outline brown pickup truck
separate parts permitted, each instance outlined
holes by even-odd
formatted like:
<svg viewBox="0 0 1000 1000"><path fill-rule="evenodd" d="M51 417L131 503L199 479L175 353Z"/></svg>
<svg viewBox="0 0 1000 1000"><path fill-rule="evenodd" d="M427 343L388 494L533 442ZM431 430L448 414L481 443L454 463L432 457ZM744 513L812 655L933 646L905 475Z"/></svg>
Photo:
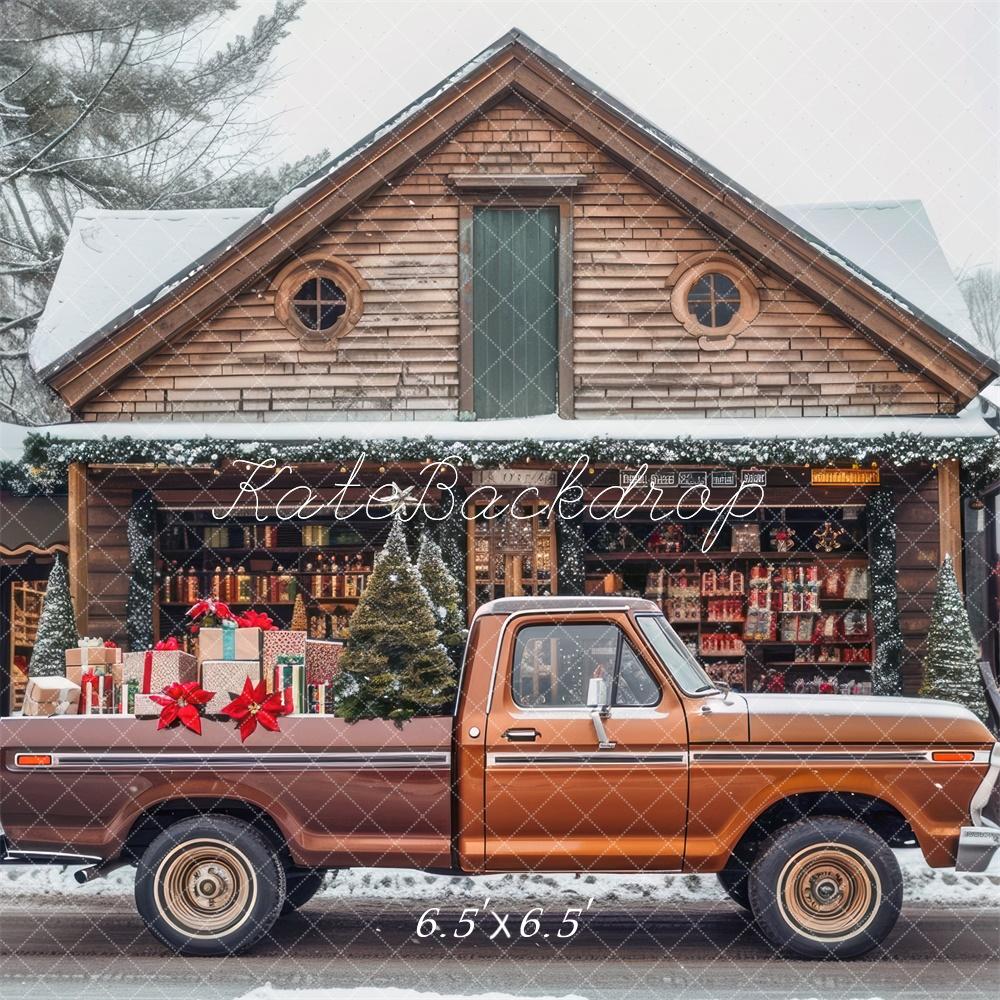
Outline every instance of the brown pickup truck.
<svg viewBox="0 0 1000 1000"><path fill-rule="evenodd" d="M227 954L247 947L266 934L283 909L300 905L316 891L326 870L357 866L407 867L441 873L538 872L715 872L734 901L751 910L764 934L781 950L807 957L859 955L883 940L895 924L902 900L901 874L892 847L918 845L930 866L982 871L1000 845L1000 744L970 712L952 703L900 698L734 694L712 682L652 603L632 598L539 598L495 600L474 616L454 714L396 725L313 716L282 718L280 734L259 730L243 745L230 722L205 721L202 736L124 717L7 718L1 724L0 814L6 860L90 863L77 877L81 882L122 864L137 864L136 903L151 932L170 947L188 954Z"/></svg>

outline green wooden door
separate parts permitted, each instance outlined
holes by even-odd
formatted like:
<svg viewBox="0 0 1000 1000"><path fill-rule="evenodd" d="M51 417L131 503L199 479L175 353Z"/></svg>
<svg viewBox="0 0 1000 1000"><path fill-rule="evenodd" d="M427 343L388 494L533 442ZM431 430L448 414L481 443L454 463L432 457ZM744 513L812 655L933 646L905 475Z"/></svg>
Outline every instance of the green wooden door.
<svg viewBox="0 0 1000 1000"><path fill-rule="evenodd" d="M557 412L558 329L559 321L558 280L559 211L553 208L523 209L477 208L474 213L472 246L474 410L477 418L512 418Z"/></svg>

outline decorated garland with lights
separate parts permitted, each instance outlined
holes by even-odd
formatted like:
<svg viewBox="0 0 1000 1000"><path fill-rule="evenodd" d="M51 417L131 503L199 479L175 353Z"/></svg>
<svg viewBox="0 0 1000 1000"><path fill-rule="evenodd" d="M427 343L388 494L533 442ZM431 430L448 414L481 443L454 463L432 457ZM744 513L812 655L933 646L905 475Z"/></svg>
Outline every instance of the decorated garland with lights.
<svg viewBox="0 0 1000 1000"><path fill-rule="evenodd" d="M130 559L130 578L126 604L126 630L130 649L141 650L153 648L154 557L153 542L155 535L155 523L153 497L151 492L143 491L136 496L129 510L126 526L126 530Z"/></svg>
<svg viewBox="0 0 1000 1000"><path fill-rule="evenodd" d="M340 438L303 443L209 439L174 441L135 439L127 436L86 441L68 441L45 435L28 436L23 463L7 470L8 479L22 489L48 489L64 480L70 462L109 464L158 464L166 467L219 466L226 460L276 461L280 464L313 463L346 463L364 453L372 462L427 462L451 457L457 464L477 468L501 467L532 461L570 465L583 454L595 465L684 464L730 467L888 463L897 466L957 459L978 481L1000 478L1000 438L929 437L911 432L864 437L715 441L684 437L663 440L618 440L607 436L585 440L541 441L533 438L504 441L469 441L428 438L365 439Z"/></svg>
<svg viewBox="0 0 1000 1000"><path fill-rule="evenodd" d="M894 498L890 490L882 488L873 492L868 503L868 522L872 603L871 607L875 646L875 654L871 672L872 690L875 695L897 695L902 693L901 661L904 645L899 623L896 575L896 526L894 518Z"/></svg>

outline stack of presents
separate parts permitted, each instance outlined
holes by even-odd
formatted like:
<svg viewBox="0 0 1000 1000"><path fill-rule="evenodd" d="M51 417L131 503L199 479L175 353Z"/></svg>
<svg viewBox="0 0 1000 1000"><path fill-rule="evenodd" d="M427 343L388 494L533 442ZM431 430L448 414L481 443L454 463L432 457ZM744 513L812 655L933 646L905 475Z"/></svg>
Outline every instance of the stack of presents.
<svg viewBox="0 0 1000 1000"><path fill-rule="evenodd" d="M267 615L251 611L238 618L223 618L211 626L202 625L197 631L197 656L189 654L174 637L157 643L153 649L125 653L113 643L87 637L65 652L66 676L29 677L22 714L33 716L75 715L73 714L159 716L163 708L153 697L176 683L196 682L213 696L204 709L205 716L221 716L222 710L241 693L248 678L255 686L264 681L268 693L281 692L287 715L333 715L333 680L338 670L342 643L309 638L305 631L278 629Z"/></svg>

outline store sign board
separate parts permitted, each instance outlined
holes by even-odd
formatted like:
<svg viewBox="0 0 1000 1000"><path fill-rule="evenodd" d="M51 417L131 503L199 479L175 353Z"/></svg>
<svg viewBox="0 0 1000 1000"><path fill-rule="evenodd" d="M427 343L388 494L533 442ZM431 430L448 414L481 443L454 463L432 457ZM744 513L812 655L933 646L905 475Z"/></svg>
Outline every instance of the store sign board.
<svg viewBox="0 0 1000 1000"><path fill-rule="evenodd" d="M818 486L851 487L878 485L880 481L880 470L876 468L812 468L811 473L811 485Z"/></svg>
<svg viewBox="0 0 1000 1000"><path fill-rule="evenodd" d="M473 484L477 486L554 488L558 485L557 472L553 470L498 469L486 469L473 471Z"/></svg>
<svg viewBox="0 0 1000 1000"><path fill-rule="evenodd" d="M766 486L767 482L767 469L749 468L741 470L740 477L740 485L749 485Z"/></svg>
<svg viewBox="0 0 1000 1000"><path fill-rule="evenodd" d="M650 469L643 475L636 478L637 468L625 468L620 471L620 485L626 487L635 482L636 487L664 489L673 488L678 485L678 471L674 469Z"/></svg>
<svg viewBox="0 0 1000 1000"><path fill-rule="evenodd" d="M710 484L712 487L727 488L735 488L737 484L737 474L735 470L713 470L710 475Z"/></svg>

